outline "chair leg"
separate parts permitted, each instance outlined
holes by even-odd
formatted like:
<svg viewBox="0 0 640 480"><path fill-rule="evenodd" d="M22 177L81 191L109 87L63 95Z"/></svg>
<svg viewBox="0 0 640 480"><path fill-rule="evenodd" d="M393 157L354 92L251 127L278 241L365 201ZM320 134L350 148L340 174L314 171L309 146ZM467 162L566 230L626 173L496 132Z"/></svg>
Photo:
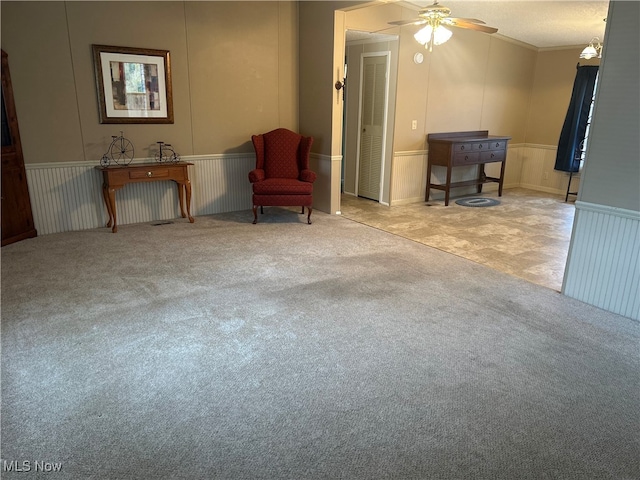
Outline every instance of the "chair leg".
<svg viewBox="0 0 640 480"><path fill-rule="evenodd" d="M251 223L256 224L257 222L257 207L255 204L253 207L254 221Z"/></svg>
<svg viewBox="0 0 640 480"><path fill-rule="evenodd" d="M263 214L264 214L263 206L260 206L260 213Z"/></svg>
<svg viewBox="0 0 640 480"><path fill-rule="evenodd" d="M301 214L304 214L304 206L302 206Z"/></svg>
<svg viewBox="0 0 640 480"><path fill-rule="evenodd" d="M307 219L309 226L312 223L310 219L312 211L312 207L310 205L308 208L308 214Z"/></svg>

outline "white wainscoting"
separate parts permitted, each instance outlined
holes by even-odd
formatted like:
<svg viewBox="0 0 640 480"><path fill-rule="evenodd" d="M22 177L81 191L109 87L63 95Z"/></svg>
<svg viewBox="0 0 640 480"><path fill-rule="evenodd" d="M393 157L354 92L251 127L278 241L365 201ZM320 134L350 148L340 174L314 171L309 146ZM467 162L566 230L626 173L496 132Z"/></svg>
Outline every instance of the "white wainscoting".
<svg viewBox="0 0 640 480"><path fill-rule="evenodd" d="M529 144L524 144L522 151L522 171L520 181L520 187L527 188L554 194L564 195L566 194L569 177L568 173L554 170L557 151L557 146ZM579 187L579 175L575 175L572 181L571 190L576 192Z"/></svg>
<svg viewBox="0 0 640 480"><path fill-rule="evenodd" d="M396 152L392 163L391 186L391 205L400 205L424 201L426 185L427 151L407 151L405 152Z"/></svg>
<svg viewBox="0 0 640 480"><path fill-rule="evenodd" d="M26 164L26 168L36 229L40 235L93 228L104 226L108 218L101 193L101 174L95 168L96 162L67 162L61 163ZM247 153L191 156L182 159L195 164L189 168L193 191L191 213L196 216L251 209L251 187L246 175L255 165L255 155ZM556 146L513 144L508 147L504 187L509 188L518 186L562 195L566 193L568 174L553 171ZM167 181L128 185L117 193L118 225L180 218L175 183ZM426 185L427 151L395 152L392 165L391 206L424 201ZM316 185L318 210L330 211L333 203L329 190L333 173L322 176L325 169L336 162L334 158L315 155L312 159L319 172L319 179ZM458 169L453 174L454 181L472 178L476 175L476 167ZM439 183L444 182L444 168L436 169L432 173L432 182ZM491 164L486 166L488 175L496 176L500 164ZM483 187L488 191L497 190L497 184L488 184ZM454 194L473 193L468 189L457 189ZM444 192L434 191L434 198L444 198ZM337 166L328 172L341 171ZM575 181L572 190L579 185Z"/></svg>
<svg viewBox="0 0 640 480"><path fill-rule="evenodd" d="M26 164L26 168L35 226L39 235L104 227L108 218L101 191L102 178L94 162L64 162L66 163ZM249 171L255 167L255 154L229 154L225 155L191 156L183 157L183 161L194 163L189 169L192 191L191 213L195 216L251 209L251 187L247 176ZM175 182L160 181L147 183L135 183L126 186L116 193L116 200L118 225L162 220L181 219Z"/></svg>
<svg viewBox="0 0 640 480"><path fill-rule="evenodd" d="M562 292L568 296L601 308L640 321L640 212L577 201L573 228L571 245L565 270Z"/></svg>

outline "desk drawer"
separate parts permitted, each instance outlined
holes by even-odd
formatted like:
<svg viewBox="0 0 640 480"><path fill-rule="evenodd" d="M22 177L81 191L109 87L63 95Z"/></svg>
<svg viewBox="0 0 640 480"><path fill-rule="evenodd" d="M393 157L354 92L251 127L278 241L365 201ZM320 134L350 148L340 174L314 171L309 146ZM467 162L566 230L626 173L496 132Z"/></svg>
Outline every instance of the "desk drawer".
<svg viewBox="0 0 640 480"><path fill-rule="evenodd" d="M478 163L480 160L480 151L472 152L470 151L466 153L458 153L454 154L453 161L453 166L473 165Z"/></svg>
<svg viewBox="0 0 640 480"><path fill-rule="evenodd" d="M169 177L169 169L165 168L156 168L158 167L150 169L139 169L133 170L129 172L129 178L134 180L138 180L148 178L165 178Z"/></svg>
<svg viewBox="0 0 640 480"><path fill-rule="evenodd" d="M505 151L503 150L501 151L486 151L480 153L480 163L498 162L502 162L505 158Z"/></svg>
<svg viewBox="0 0 640 480"><path fill-rule="evenodd" d="M458 143L453 145L453 153L463 153L490 150L493 144L492 142L466 142L464 143Z"/></svg>
<svg viewBox="0 0 640 480"><path fill-rule="evenodd" d="M492 141L488 142L488 149L493 150L506 150L506 141L502 140L503 141Z"/></svg>
<svg viewBox="0 0 640 480"><path fill-rule="evenodd" d="M470 144L472 151L486 151L490 149L490 144L487 142L475 142Z"/></svg>
<svg viewBox="0 0 640 480"><path fill-rule="evenodd" d="M469 142L465 143L459 143L453 144L452 148L453 154L470 152L473 150L472 146L473 145Z"/></svg>

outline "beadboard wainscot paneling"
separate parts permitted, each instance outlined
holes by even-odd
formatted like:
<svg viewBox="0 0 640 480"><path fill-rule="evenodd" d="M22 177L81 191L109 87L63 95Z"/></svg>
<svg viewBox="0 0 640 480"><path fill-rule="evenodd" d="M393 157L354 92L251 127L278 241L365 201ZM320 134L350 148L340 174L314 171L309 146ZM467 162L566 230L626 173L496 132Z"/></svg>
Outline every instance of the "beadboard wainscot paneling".
<svg viewBox="0 0 640 480"><path fill-rule="evenodd" d="M557 152L557 146L551 145L524 144L521 153L521 162L522 166L520 178L520 187L558 195L565 195L567 190L569 175L568 173L554 170L555 163ZM571 187L571 191L576 191L579 187L579 176L574 175Z"/></svg>
<svg viewBox="0 0 640 480"><path fill-rule="evenodd" d="M36 229L39 235L104 227L108 218L102 195L102 177L94 162L63 162L25 165ZM189 168L192 191L191 214L195 216L251 209L251 188L247 175L255 165L255 154L222 154L218 155L181 157L183 161L194 163ZM118 225L164 220L189 221L180 217L176 184L171 181L129 184L116 192L117 221ZM137 160L133 163L144 163L144 160Z"/></svg>
<svg viewBox="0 0 640 480"><path fill-rule="evenodd" d="M62 162L58 163L26 164L25 166L34 219L34 223L39 235L43 235L68 231L82 230L105 225L107 220L106 210L102 194L102 179L100 173L94 168L97 163L81 162Z"/></svg>
<svg viewBox="0 0 640 480"><path fill-rule="evenodd" d="M562 291L565 295L607 310L640 321L640 212L577 201L571 244L566 265Z"/></svg>
<svg viewBox="0 0 640 480"><path fill-rule="evenodd" d="M396 205L401 205L419 202L423 202L426 188L427 152L423 150L418 151L413 151L395 152L393 157L391 177L391 206Z"/></svg>
<svg viewBox="0 0 640 480"><path fill-rule="evenodd" d="M191 156L183 160L194 163L190 170L190 177L193 192L192 215L206 215L252 209L252 191L251 184L248 179L248 173L255 168L256 161L254 153L248 154L225 154L205 156Z"/></svg>

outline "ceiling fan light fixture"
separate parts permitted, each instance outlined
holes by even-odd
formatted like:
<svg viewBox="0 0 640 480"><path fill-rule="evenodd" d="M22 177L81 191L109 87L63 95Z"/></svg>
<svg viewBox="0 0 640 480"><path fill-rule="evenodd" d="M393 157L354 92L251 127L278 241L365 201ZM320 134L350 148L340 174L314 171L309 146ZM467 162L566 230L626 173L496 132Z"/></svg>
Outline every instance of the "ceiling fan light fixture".
<svg viewBox="0 0 640 480"><path fill-rule="evenodd" d="M431 25L427 25L413 35L415 40L426 48L432 47L434 45L441 45L450 39L452 35L451 31L440 24L434 29Z"/></svg>
<svg viewBox="0 0 640 480"><path fill-rule="evenodd" d="M448 41L452 37L452 32L448 29L441 25L436 28L434 35L434 45L440 45Z"/></svg>
<svg viewBox="0 0 640 480"><path fill-rule="evenodd" d="M420 44L424 46L430 41L433 28L429 25L427 25L414 34L414 37L416 41Z"/></svg>
<svg viewBox="0 0 640 480"><path fill-rule="evenodd" d="M598 37L593 37L590 42L588 46L584 48L580 55L580 58L585 59L597 58L601 58L602 46Z"/></svg>

